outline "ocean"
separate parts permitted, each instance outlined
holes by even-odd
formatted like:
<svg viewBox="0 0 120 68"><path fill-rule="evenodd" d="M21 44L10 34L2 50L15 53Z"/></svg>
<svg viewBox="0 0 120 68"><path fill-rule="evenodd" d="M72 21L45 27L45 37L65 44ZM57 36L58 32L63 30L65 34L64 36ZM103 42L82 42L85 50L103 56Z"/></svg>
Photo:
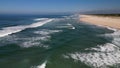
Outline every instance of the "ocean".
<svg viewBox="0 0 120 68"><path fill-rule="evenodd" d="M0 16L0 68L119 68L120 60L120 32L119 30L108 27L104 27L100 25L98 26L91 24L89 24L85 22L79 21L79 18L75 15L49 15L19 16L12 16L8 15L10 16Z"/></svg>

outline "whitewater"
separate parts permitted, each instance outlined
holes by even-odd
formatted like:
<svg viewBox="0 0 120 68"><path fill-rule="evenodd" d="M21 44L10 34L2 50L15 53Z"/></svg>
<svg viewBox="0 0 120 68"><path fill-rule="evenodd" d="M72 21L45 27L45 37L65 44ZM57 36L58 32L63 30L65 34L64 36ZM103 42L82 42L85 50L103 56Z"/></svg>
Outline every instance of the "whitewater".
<svg viewBox="0 0 120 68"><path fill-rule="evenodd" d="M2 37L15 33L19 32L28 28L35 28L43 25L49 22L53 21L53 19L43 18L39 18L38 20L38 18L34 20L39 21L41 22L38 22L28 25L23 25L17 26L13 26L2 28L2 30L0 30L0 37ZM42 20L43 21L41 21L41 20Z"/></svg>
<svg viewBox="0 0 120 68"><path fill-rule="evenodd" d="M108 29L114 31L113 33L98 35L100 36L108 38L112 38L112 42L110 43L106 43L103 45L98 45L94 47L83 49L86 51L90 51L86 53L80 52L70 53L72 54L68 53L67 55L63 55L63 57L68 59L69 58L73 58L75 60L80 61L93 68L109 68L110 66L114 66L116 68L120 67L118 66L120 65L116 65L120 63L120 30L109 27L105 27Z"/></svg>

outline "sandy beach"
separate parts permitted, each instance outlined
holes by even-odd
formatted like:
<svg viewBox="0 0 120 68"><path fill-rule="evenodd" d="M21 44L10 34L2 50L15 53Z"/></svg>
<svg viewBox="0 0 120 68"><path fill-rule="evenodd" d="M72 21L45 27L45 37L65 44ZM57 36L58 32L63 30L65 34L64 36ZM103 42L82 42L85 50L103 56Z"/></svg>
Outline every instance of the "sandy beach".
<svg viewBox="0 0 120 68"><path fill-rule="evenodd" d="M87 15L80 15L80 21L82 21L88 23L89 23L97 25L108 26L113 28L120 29L120 17L105 17L101 16Z"/></svg>

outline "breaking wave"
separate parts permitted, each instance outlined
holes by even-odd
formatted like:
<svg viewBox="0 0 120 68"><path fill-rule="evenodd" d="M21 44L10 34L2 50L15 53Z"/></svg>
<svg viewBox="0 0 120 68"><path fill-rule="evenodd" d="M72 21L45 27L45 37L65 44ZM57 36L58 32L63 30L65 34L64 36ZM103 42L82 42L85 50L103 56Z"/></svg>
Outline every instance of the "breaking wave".
<svg viewBox="0 0 120 68"><path fill-rule="evenodd" d="M31 68L46 68L47 61L46 61L40 65L36 66L32 66Z"/></svg>
<svg viewBox="0 0 120 68"><path fill-rule="evenodd" d="M111 43L107 43L102 45L98 45L95 47L87 48L84 50L89 52L85 53L87 52L79 52L71 53L64 55L62 55L66 58L71 58L75 60L78 60L93 68L105 68L114 67L118 67L118 66L120 63L120 30L114 29L109 27L108 29L113 30L114 30L114 32L109 34L105 34L101 36L108 37L109 37L113 39Z"/></svg>
<svg viewBox="0 0 120 68"><path fill-rule="evenodd" d="M0 37L3 37L8 35L11 34L19 32L28 28L35 28L43 25L47 23L52 21L54 19L43 18L38 20L42 20L43 21L38 22L28 25L14 26L2 28L2 30L0 30ZM35 19L37 20L39 19Z"/></svg>
<svg viewBox="0 0 120 68"><path fill-rule="evenodd" d="M46 66L47 61L44 62L44 63L36 67L39 68L45 68Z"/></svg>

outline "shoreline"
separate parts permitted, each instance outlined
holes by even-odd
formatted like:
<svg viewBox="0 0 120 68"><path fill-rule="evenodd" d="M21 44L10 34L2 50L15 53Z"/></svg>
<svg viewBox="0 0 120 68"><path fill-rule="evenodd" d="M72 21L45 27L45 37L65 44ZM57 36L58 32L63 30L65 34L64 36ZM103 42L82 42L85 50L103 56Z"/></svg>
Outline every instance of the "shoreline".
<svg viewBox="0 0 120 68"><path fill-rule="evenodd" d="M92 15L80 15L80 19L79 17L80 21L92 24L100 26L98 25L101 25L102 26L114 28L120 30L120 17L115 18L117 17L111 17L107 16L105 17L101 16L97 16L96 14L96 16Z"/></svg>

